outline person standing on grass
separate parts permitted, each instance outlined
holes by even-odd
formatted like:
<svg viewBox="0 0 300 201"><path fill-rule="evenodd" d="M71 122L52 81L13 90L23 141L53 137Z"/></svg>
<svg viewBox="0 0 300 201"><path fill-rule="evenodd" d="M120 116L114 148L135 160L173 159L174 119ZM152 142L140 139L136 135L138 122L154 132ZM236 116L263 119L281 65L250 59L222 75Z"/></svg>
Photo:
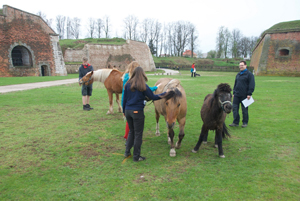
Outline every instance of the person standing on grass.
<svg viewBox="0 0 300 201"><path fill-rule="evenodd" d="M131 154L131 148L134 147L133 157L133 161L137 162L145 160L147 158L140 156L141 150L142 141L144 126L144 122L145 118L144 113L144 100L149 99L154 101L163 98L169 99L174 95L174 91L170 91L166 92L156 95L154 94L146 83L148 80L145 74L143 69L140 67L136 67L131 77L125 85L123 101L123 113L127 120L129 127L130 131L128 137L124 156L128 158Z"/></svg>
<svg viewBox="0 0 300 201"><path fill-rule="evenodd" d="M81 89L82 96L83 110L88 111L94 109L92 108L91 108L89 103L90 99L90 96L92 96L92 84L90 85L84 85L83 83L82 87L82 91ZM88 59L85 57L83 57L83 62L81 66L79 68L79 80L87 74L88 72L93 71L93 66L88 63ZM81 85L80 83L79 86Z"/></svg>
<svg viewBox="0 0 300 201"><path fill-rule="evenodd" d="M245 61L240 61L239 67L240 71L236 76L235 82L233 90L233 119L234 117L233 123L228 126L234 127L239 126L240 117L239 114L239 105L241 104L242 108L242 112L243 118L242 122L243 122L242 126L243 128L247 127L249 119L248 110L248 106L246 109L242 103L243 100L247 98L248 100L250 99L255 88L255 81L254 76L251 72L247 70L247 65Z"/></svg>
<svg viewBox="0 0 300 201"><path fill-rule="evenodd" d="M195 63L193 63L191 67L191 77L195 77Z"/></svg>

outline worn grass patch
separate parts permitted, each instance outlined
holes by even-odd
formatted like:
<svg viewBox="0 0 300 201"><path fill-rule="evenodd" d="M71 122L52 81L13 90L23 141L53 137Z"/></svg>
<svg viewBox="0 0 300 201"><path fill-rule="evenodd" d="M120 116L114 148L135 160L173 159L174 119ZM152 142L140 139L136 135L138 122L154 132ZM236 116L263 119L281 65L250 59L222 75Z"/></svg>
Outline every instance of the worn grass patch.
<svg viewBox="0 0 300 201"><path fill-rule="evenodd" d="M182 75L173 77L179 79L187 94L188 112L184 138L181 149L176 150L177 156L173 158L169 157L169 149L164 119L160 119L160 137L155 136L155 114L153 104L148 103L145 109L145 125L142 149L142 155L147 157L146 161L136 163L132 161L132 157L124 160L125 142L123 138L125 127L122 115L118 113L116 103L114 103L114 115L106 115L108 108L107 93L102 83L95 83L90 105L95 109L88 112L82 110L80 87L76 84L8 93L0 95L0 200L194 200L198 199L217 200L299 200L300 177L299 146L300 141L299 124L299 93L300 79L293 77L256 77L256 88L253 96L255 103L249 107L250 122L247 128L231 128L232 137L223 142L225 158L219 158L217 149L213 148L214 133L210 131L207 145L202 145L196 154L191 152L198 139L202 123L200 116L200 109L204 98L208 93L212 93L219 83L225 82L233 86L236 73L200 72L201 77L191 78L188 71L181 71ZM161 76L149 76L148 84L152 86ZM226 124L232 123L232 113L226 118ZM176 140L179 132L178 124L175 128Z"/></svg>

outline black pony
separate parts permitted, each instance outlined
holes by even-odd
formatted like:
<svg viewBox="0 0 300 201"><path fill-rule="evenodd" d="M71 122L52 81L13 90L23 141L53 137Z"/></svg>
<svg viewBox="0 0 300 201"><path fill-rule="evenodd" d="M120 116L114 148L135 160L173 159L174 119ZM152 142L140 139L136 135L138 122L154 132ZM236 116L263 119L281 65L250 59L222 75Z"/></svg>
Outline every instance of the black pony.
<svg viewBox="0 0 300 201"><path fill-rule="evenodd" d="M199 139L196 145L192 151L194 154L198 151L200 146L202 142L207 142L208 130L215 130L215 146L219 147L218 148L220 158L225 158L223 151L222 146L222 138L225 138L225 135L230 136L227 128L224 122L227 114L231 113L232 107L231 100L232 96L231 91L232 91L231 86L225 83L220 83L217 87L213 94L209 94L205 97L203 105L200 112L203 124Z"/></svg>

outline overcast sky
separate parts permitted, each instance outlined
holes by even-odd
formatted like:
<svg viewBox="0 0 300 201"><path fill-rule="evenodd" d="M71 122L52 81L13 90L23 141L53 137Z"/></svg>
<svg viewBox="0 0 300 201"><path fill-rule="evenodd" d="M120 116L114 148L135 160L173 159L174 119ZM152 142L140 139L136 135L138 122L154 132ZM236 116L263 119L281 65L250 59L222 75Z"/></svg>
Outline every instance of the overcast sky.
<svg viewBox="0 0 300 201"><path fill-rule="evenodd" d="M103 0L91 1L87 0L83 1L55 0L38 1L34 0L1 0L0 6L7 5L35 14L40 11L46 15L48 19L53 18L53 28L56 15L61 15L72 18L77 17L81 19L81 30L86 29L87 18L102 18L106 15L110 16L112 27L111 37L117 35L122 38L124 19L129 15L135 15L141 21L146 18L151 18L156 19L163 24L164 23L179 21L189 21L196 26L199 36L199 49L204 53L209 51L215 49L217 31L220 26L226 26L230 31L236 28L240 30L244 36L259 36L264 30L269 28L275 24L285 21L300 20L300 0L208 0L204 1L198 0L183 0L179 1L169 0L152 0L148 1L138 0ZM86 38L87 34L81 34L80 38Z"/></svg>

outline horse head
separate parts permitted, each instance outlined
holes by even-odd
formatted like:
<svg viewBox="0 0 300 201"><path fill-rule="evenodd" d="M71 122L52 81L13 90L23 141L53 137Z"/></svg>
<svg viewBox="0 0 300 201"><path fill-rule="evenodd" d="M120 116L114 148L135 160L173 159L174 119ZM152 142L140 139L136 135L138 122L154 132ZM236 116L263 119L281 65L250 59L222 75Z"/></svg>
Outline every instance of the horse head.
<svg viewBox="0 0 300 201"><path fill-rule="evenodd" d="M216 101L217 100L219 105L225 113L229 114L231 112L232 108L231 100L232 96L231 92L232 90L230 86L226 83L220 83L214 93L214 97Z"/></svg>
<svg viewBox="0 0 300 201"><path fill-rule="evenodd" d="M91 71L89 72L83 77L79 80L79 83L82 84L88 85L92 84L94 80L93 77L93 72L95 71Z"/></svg>
<svg viewBox="0 0 300 201"><path fill-rule="evenodd" d="M180 111L181 103L181 99L182 95L181 91L177 88L173 88L175 89L170 89L165 99L166 99L165 103L166 119L167 126L169 129L173 129L174 128L177 117Z"/></svg>

